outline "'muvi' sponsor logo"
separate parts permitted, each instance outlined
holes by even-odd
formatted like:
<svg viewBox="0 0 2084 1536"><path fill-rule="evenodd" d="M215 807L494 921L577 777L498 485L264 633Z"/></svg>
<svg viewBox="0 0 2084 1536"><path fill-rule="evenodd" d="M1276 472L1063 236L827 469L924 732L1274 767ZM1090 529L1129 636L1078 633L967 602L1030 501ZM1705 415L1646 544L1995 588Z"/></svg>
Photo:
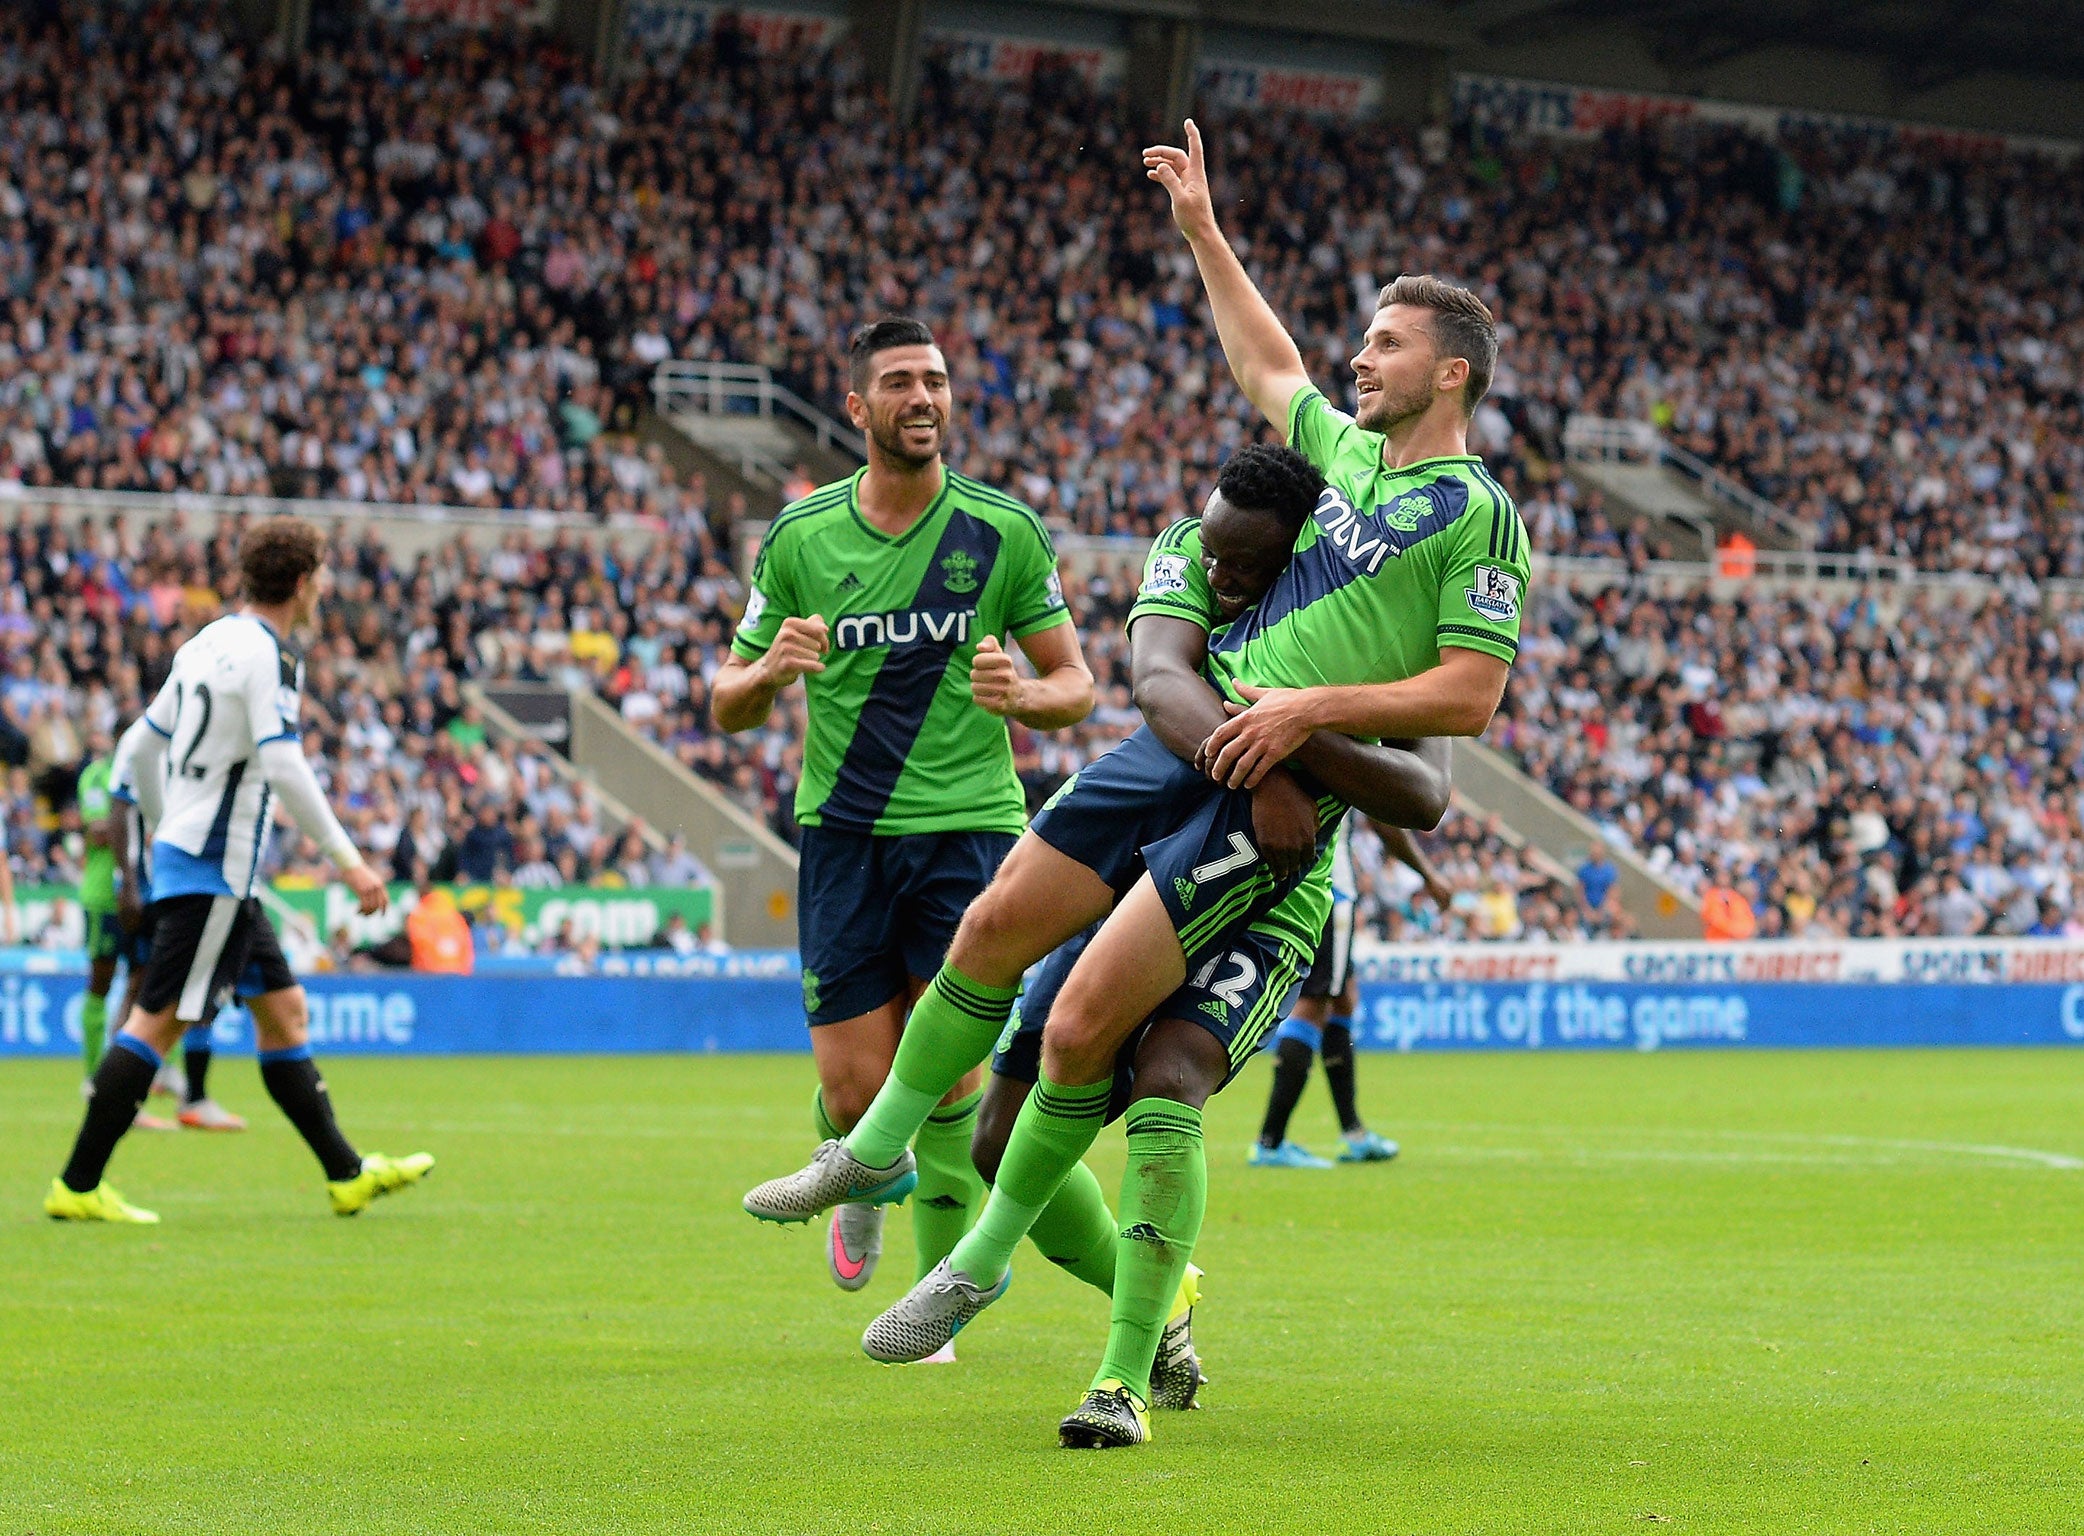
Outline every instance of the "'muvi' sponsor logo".
<svg viewBox="0 0 2084 1536"><path fill-rule="evenodd" d="M834 630L835 648L842 651L883 646L897 646L918 643L960 645L969 642L976 609L956 610L902 610L876 614L847 615L838 620Z"/></svg>

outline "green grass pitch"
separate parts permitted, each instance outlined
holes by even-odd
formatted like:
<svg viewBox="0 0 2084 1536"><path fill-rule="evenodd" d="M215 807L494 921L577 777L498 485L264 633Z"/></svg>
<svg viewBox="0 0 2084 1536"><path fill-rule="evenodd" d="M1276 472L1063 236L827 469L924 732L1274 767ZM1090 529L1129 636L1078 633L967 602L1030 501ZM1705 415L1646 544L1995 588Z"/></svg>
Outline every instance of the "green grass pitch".
<svg viewBox="0 0 2084 1536"><path fill-rule="evenodd" d="M2084 1052L1363 1057L1362 1103L1407 1149L1399 1164L1303 1174L1243 1166L1268 1078L1263 1061L1212 1108L1201 1344L1213 1380L1205 1412L1160 1418L1153 1446L1104 1456L1056 1451L1053 1431L1096 1363L1106 1317L1099 1297L1024 1254L1011 1295L964 1334L956 1368L879 1369L858 1352L860 1328L910 1280L909 1221L899 1216L876 1284L847 1297L823 1273L820 1230L760 1228L736 1209L741 1190L809 1150L808 1058L334 1060L327 1069L347 1129L365 1147L439 1155L431 1181L351 1222L329 1216L315 1168L241 1060L222 1061L213 1087L257 1127L245 1137L135 1135L117 1156L115 1182L166 1218L158 1229L60 1226L36 1210L77 1119L76 1072L61 1062L0 1063L0 1536L151 1533L798 1532L1564 1533L1617 1531L2059 1533L2084 1521ZM1295 1133L1328 1151L1333 1127L1317 1082ZM1094 1160L1110 1189L1120 1174L1120 1130L1105 1133Z"/></svg>

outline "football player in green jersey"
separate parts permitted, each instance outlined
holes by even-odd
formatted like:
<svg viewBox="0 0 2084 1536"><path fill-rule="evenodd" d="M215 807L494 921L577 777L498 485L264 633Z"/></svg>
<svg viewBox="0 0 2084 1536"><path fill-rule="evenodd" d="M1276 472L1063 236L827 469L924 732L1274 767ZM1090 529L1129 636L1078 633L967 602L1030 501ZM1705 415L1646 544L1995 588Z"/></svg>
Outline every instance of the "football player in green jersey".
<svg viewBox="0 0 2084 1536"><path fill-rule="evenodd" d="M804 993L819 1081L813 1116L823 1139L836 1145L883 1085L911 1008L942 961L963 910L988 883L1025 824L1025 799L1014 769L1006 720L1043 730L1072 726L1090 711L1095 693L1058 580L1053 542L1030 508L943 465L952 398L946 362L926 325L893 318L862 328L851 341L850 417L866 434L867 466L785 508L766 533L731 656L713 682L713 712L720 727L737 732L764 724L781 689L802 678L808 707L805 759L794 808L802 834L798 897ZM968 1154L981 1084L976 1065L946 1085L916 1127L917 1170L870 1182L838 1206L826 1250L834 1281L849 1291L867 1285L881 1247L882 1205L912 1192L920 1274L929 1273L967 1229L983 1191ZM1022 678L1001 637L1018 644L1037 675Z"/></svg>
<svg viewBox="0 0 2084 1536"><path fill-rule="evenodd" d="M1236 1070L1284 1011L1329 913L1329 835L1352 798L1322 760L1322 740L1339 732L1368 741L1479 734L1490 722L1516 646L1527 543L1515 509L1467 449L1467 424L1496 361L1496 330L1476 296L1429 278L1392 287L1355 363L1366 426L1333 412L1310 387L1297 350L1216 229L1196 133L1186 149L1146 152L1200 265L1225 350L1242 387L1331 483L1267 597L1210 641L1207 731L1197 752L1217 780L1203 796L1160 768L1141 733L1079 775L1041 815L963 922L945 964L917 1008L884 1088L847 1140L806 1169L748 1193L749 1210L822 1210L845 1191L903 1177L906 1139L951 1082L995 1042L1026 968L1093 920L1105 920L1066 981L1043 1033L1041 1077L1018 1117L983 1216L943 1266L870 1327L873 1340L930 1349L1005 1292L1013 1249L1092 1142L1106 1116L1120 1046L1150 1018L1207 1032L1199 1081ZM1205 1178L1198 1081L1143 1084L1126 1117L1129 1149L1110 1346L1085 1401L1059 1428L1065 1446L1128 1445L1149 1438L1143 1384L1204 1215ZM1301 878L1278 866L1261 845L1269 785L1314 805L1318 856ZM1094 817L1111 817L1132 833L1144 870L1122 891L1120 859L1092 854ZM1157 800L1171 807L1166 829L1130 815ZM1172 579L1190 582L1203 557L1194 549ZM1293 729L1319 714L1331 730Z"/></svg>
<svg viewBox="0 0 2084 1536"><path fill-rule="evenodd" d="M81 1013L82 1052L87 1079L91 1079L105 1043L107 1001L125 938L117 918L116 865L110 845L110 826L114 805L110 792L111 744L107 731L96 727L88 739L89 759L77 782L77 807L86 846L78 894L85 925L90 974Z"/></svg>

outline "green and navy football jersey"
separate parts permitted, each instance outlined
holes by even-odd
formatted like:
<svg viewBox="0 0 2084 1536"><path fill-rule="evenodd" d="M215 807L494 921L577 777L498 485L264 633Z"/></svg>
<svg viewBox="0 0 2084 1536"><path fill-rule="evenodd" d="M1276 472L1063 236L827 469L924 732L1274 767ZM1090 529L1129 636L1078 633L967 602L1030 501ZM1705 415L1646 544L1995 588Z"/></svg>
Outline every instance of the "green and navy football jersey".
<svg viewBox="0 0 2084 1536"><path fill-rule="evenodd" d="M1433 458L1395 469L1383 463L1383 437L1363 430L1308 385L1290 403L1290 442L1329 482L1309 522L1298 532L1293 558L1258 603L1225 627L1206 580L1197 518L1174 524L1152 547L1131 621L1147 612L1185 618L1211 631L1207 675L1234 698L1237 683L1263 688L1366 685L1401 681L1438 666L1442 649L1468 647L1510 661L1516 656L1522 601L1529 574L1527 536L1513 502L1474 455ZM1282 930L1313 946L1329 911L1329 849L1312 876L1279 910Z"/></svg>
<svg viewBox="0 0 2084 1536"><path fill-rule="evenodd" d="M1257 605L1211 639L1210 670L1217 683L1296 688L1396 682L1438 666L1442 648L1467 647L1510 661L1516 656L1522 599L1529 573L1526 533L1512 501L1474 455L1429 459L1396 470L1383 465L1381 435L1362 431L1311 387L1299 392L1291 410L1291 442L1330 482L1311 519L1298 534L1293 559ZM1171 526L1153 546L1132 618L1147 612L1183 617L1215 632L1222 624L1203 570L1198 518Z"/></svg>
<svg viewBox="0 0 2084 1536"><path fill-rule="evenodd" d="M1005 722L971 701L968 676L979 638L1017 639L1069 622L1049 533L1025 504L949 470L942 491L913 526L895 539L874 529L859 512L859 471L785 508L768 530L755 564L752 590L732 646L738 657L754 660L771 648L784 618L820 616L831 630L824 672L805 675L809 722L796 808L798 824L888 835L960 830L1021 832L1026 807Z"/></svg>
<svg viewBox="0 0 2084 1536"><path fill-rule="evenodd" d="M104 844L88 846L83 862L78 897L83 908L98 911L113 911L116 904L115 865L113 851ZM93 761L81 772L77 787L78 812L82 823L88 825L108 817L114 807L110 791L111 759L101 758Z"/></svg>

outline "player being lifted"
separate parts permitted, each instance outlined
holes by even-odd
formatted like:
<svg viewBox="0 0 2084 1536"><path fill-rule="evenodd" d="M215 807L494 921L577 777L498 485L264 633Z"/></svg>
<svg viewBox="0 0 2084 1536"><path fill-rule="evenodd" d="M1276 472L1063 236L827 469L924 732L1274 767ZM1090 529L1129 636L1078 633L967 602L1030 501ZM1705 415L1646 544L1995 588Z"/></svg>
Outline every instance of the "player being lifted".
<svg viewBox="0 0 2084 1536"><path fill-rule="evenodd" d="M914 319L885 319L857 330L850 343L850 418L866 434L867 466L787 507L766 532L733 653L713 681L714 719L733 733L764 724L781 689L803 677L809 723L795 813L802 832L798 898L804 996L819 1084L811 1107L821 1138L836 1145L883 1086L913 1005L940 964L963 911L992 878L1026 821L1005 721L1051 730L1075 724L1090 712L1095 691L1058 583L1053 542L1031 509L943 465L952 401L947 365L928 328ZM969 1155L980 1092L975 1060L945 1083L905 1137L917 1157L837 1210L826 1247L832 1278L847 1291L867 1285L881 1250L883 1203L911 1193L920 1275L933 1270L968 1229L983 1190ZM1000 637L1018 642L1038 676L1022 679Z"/></svg>
<svg viewBox="0 0 2084 1536"><path fill-rule="evenodd" d="M1326 839L1352 797L1323 753L1330 732L1371 740L1479 734L1490 723L1516 649L1527 542L1515 509L1466 448L1467 423L1496 363L1496 329L1476 296L1433 278L1405 277L1388 287L1355 360L1358 418L1341 415L1310 384L1298 351L1216 228L1198 134L1189 124L1188 148L1147 151L1149 175L1166 186L1203 276L1226 356L1242 389L1331 483L1269 594L1211 648L1205 764L1202 794L1150 757L1141 734L1085 770L1033 826L963 922L942 970L918 1006L885 1088L849 1137L803 1170L748 1193L749 1210L793 1220L903 1179L907 1140L942 1094L993 1045L1026 967L1092 921L1106 919L1066 981L1044 1031L1040 1080L1019 1113L984 1214L947 1262L870 1327L867 1342L929 1352L1005 1291L1013 1248L1093 1141L1107 1112L1120 1047L1150 1020L1141 1052L1164 1051L1165 1071L1141 1071L1127 1115L1128 1151L1109 1347L1086 1399L1059 1427L1066 1446L1128 1445L1148 1439L1145 1384L1171 1301L1199 1234L1206 1197L1200 1106L1258 1046L1286 1006L1329 914ZM1318 855L1305 874L1264 857L1256 821L1283 781L1316 820ZM1114 883L1142 866L1117 906Z"/></svg>
<svg viewBox="0 0 2084 1536"><path fill-rule="evenodd" d="M206 1021L220 996L235 986L250 999L264 1087L319 1158L335 1213L355 1215L377 1197L421 1179L434 1161L424 1153L400 1159L358 1154L341 1133L309 1046L307 1005L253 889L275 797L335 864L366 914L383 910L387 893L330 810L302 750L297 726L304 666L287 637L314 622L327 582L322 538L311 523L278 517L252 527L239 546L243 607L205 627L177 651L168 680L148 708L130 779L142 817L152 829L152 953L133 989L129 1015L95 1071L86 1113L67 1165L46 1194L45 1213L60 1219L156 1223L156 1214L129 1205L102 1179L108 1160L132 1121L163 1058L188 1025Z"/></svg>
<svg viewBox="0 0 2084 1536"><path fill-rule="evenodd" d="M1225 462L1202 516L1172 524L1152 548L1128 625L1135 697L1156 742L1174 755L1166 768L1197 796L1210 788L1189 766L1221 708L1203 673L1211 646L1263 596L1286 564L1325 487L1322 475L1291 449L1252 444ZM1093 929L1045 959L1022 991L1014 1023L998 1043L973 1149L980 1172L993 1182L1019 1112L1040 1075L1041 1048L1054 1002ZM1431 826L1443 815L1450 796L1449 742L1429 740L1406 749L1363 745L1339 736L1323 744L1352 769L1356 802L1388 825ZM1081 1162L1071 1170L1028 1235L1052 1262L1112 1297L1119 1267L1134 1280L1138 1265L1118 1266L1122 1242L1091 1170ZM1203 1376L1191 1332L1202 1272L1190 1262L1169 1310L1149 1379L1148 1406L1176 1410L1197 1407ZM1178 1038L1141 1029L1118 1052L1106 1119L1118 1118L1135 1095L1137 1079L1152 1081L1191 1065L1172 1061ZM1290 828L1254 828L1268 859L1294 858L1314 851L1318 823L1313 808ZM874 1332L864 1343L874 1355L889 1345L905 1359L904 1340Z"/></svg>

